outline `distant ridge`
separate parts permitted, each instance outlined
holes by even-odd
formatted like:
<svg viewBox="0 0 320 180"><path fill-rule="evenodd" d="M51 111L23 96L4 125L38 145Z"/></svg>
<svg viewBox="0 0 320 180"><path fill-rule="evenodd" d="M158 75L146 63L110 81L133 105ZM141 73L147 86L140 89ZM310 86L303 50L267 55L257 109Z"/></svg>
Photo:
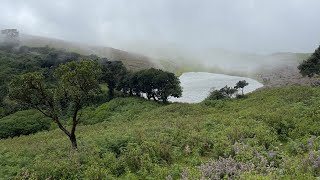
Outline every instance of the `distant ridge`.
<svg viewBox="0 0 320 180"><path fill-rule="evenodd" d="M69 51L75 52L83 55L87 55L94 54L101 57L105 57L113 61L117 60L122 61L127 68L134 71L137 70L149 68L154 67L158 67L149 57L116 49L110 47L92 46L76 43L66 41L57 39L43 37L24 34L21 34L20 41L21 45L33 47L41 47L48 46L53 48L62 49Z"/></svg>

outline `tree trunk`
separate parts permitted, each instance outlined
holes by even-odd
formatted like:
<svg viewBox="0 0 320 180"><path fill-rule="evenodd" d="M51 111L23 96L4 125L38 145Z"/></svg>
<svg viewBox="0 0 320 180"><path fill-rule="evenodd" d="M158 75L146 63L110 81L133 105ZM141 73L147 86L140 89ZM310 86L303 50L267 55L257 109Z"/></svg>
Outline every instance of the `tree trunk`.
<svg viewBox="0 0 320 180"><path fill-rule="evenodd" d="M77 143L75 134L71 134L70 138L71 144L72 149L76 150L77 148Z"/></svg>
<svg viewBox="0 0 320 180"><path fill-rule="evenodd" d="M243 88L242 89L242 95L244 95Z"/></svg>
<svg viewBox="0 0 320 180"><path fill-rule="evenodd" d="M74 124L73 125L71 133L61 124L58 118L54 118L54 120L57 124L60 129L68 136L71 142L71 145L72 149L77 149L77 145L75 133L76 123Z"/></svg>
<svg viewBox="0 0 320 180"><path fill-rule="evenodd" d="M73 120L71 132L69 137L72 145L72 149L76 150L77 148L77 143L75 133L76 127L78 123L79 118L78 120L77 116L79 109L80 111L80 106L77 105L75 111L74 110Z"/></svg>

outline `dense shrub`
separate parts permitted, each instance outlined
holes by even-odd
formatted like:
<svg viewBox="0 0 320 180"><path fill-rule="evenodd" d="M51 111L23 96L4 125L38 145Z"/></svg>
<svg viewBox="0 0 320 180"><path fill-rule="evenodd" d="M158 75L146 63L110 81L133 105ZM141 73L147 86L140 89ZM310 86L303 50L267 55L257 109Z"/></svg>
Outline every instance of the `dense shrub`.
<svg viewBox="0 0 320 180"><path fill-rule="evenodd" d="M222 92L221 92L218 90L215 90L211 91L206 99L207 100L215 100L224 99L225 97Z"/></svg>
<svg viewBox="0 0 320 180"><path fill-rule="evenodd" d="M1 119L0 120L0 138L4 138L17 136L22 135L26 135L34 133L45 130L49 130L51 122L50 119L46 118L41 114L35 111L31 110L27 110L25 111L21 111L5 117Z"/></svg>

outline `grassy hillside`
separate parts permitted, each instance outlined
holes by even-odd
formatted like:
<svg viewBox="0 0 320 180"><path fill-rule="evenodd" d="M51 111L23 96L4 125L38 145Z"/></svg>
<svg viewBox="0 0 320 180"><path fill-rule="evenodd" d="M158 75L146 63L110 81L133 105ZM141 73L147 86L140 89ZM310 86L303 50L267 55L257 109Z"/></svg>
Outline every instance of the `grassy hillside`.
<svg viewBox="0 0 320 180"><path fill-rule="evenodd" d="M189 179L202 177L213 178L228 176L245 179L312 179L320 175L320 168L318 160L320 156L320 115L319 111L320 101L320 89L308 87L289 87L258 91L251 94L246 98L218 101L208 101L198 104L177 104L161 105L150 101L133 98L118 98L96 108L87 108L83 114L83 123L77 130L79 148L77 152L71 152L68 139L58 130L46 131L32 135L0 140L0 179L10 179L14 177L21 179L109 179L117 178L124 179L176 179L188 177Z"/></svg>
<svg viewBox="0 0 320 180"><path fill-rule="evenodd" d="M32 47L41 47L48 46L52 48L63 49L69 51L78 53L82 55L89 55L94 54L99 56L108 58L109 60L113 60L122 61L127 68L133 70L137 70L149 68L156 66L151 59L145 56L116 49L110 47L92 46L76 43L69 42L61 40L42 37L27 35L22 35L21 40L21 44Z"/></svg>

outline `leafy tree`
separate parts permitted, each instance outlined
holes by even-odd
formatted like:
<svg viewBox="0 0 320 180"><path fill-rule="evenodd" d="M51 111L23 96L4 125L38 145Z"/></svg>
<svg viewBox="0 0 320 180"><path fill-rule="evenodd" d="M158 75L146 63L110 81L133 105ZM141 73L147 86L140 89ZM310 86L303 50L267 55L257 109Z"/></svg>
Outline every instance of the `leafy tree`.
<svg viewBox="0 0 320 180"><path fill-rule="evenodd" d="M151 68L149 69L141 70L134 73L130 72L125 75L120 82L117 88L125 93L132 95L137 95L135 96L141 97L142 92L150 101L151 98L157 101L167 102L169 96L176 97L181 97L182 93L182 88L181 88L179 79L172 73L161 70L159 69Z"/></svg>
<svg viewBox="0 0 320 180"><path fill-rule="evenodd" d="M237 82L236 86L233 88L237 90L241 88L242 92L242 97L244 94L243 90L245 86L249 85L249 83L248 83L244 80Z"/></svg>
<svg viewBox="0 0 320 180"><path fill-rule="evenodd" d="M109 97L111 100L114 96L114 91L117 86L120 82L121 79L126 75L127 71L126 67L125 67L121 61L110 61L106 60L102 62L102 73L101 80L106 83L108 84L109 91Z"/></svg>
<svg viewBox="0 0 320 180"><path fill-rule="evenodd" d="M135 96L136 95L137 97L141 97L142 89L139 79L139 72L137 72L133 73L130 77L129 84L129 86Z"/></svg>
<svg viewBox="0 0 320 180"><path fill-rule="evenodd" d="M74 61L80 61L80 59L91 59L84 56L82 56L76 53L69 52L62 50L58 50L53 48L45 47L32 47L22 46L19 48L6 48L0 47L0 85L0 107L2 107L6 116L18 110L22 110L19 104L11 104L8 100L8 86L14 75L18 75L23 74L29 72L33 72L37 71L42 72L47 82L48 81L54 81L54 71L58 66L59 64L63 64L67 62Z"/></svg>
<svg viewBox="0 0 320 180"><path fill-rule="evenodd" d="M180 85L180 80L172 73L160 70L159 71L154 78L155 88L155 94L157 98L164 102L167 102L169 96L176 97L176 98L181 97L182 93L182 89Z"/></svg>
<svg viewBox="0 0 320 180"><path fill-rule="evenodd" d="M77 124L78 124L80 119L79 115L79 111L99 92L100 88L98 83L98 79L101 73L100 67L96 62L90 61L82 61L80 62L70 62L59 66L56 70L54 75L56 82L45 83L45 78L42 73L38 72L28 73L15 77L10 83L9 96L13 99L31 108L37 109L39 111L47 117L51 118L58 126L70 139L73 149L77 149L77 144L75 132ZM62 112L70 109L72 116L72 127L70 131L62 124L61 120Z"/></svg>
<svg viewBox="0 0 320 180"><path fill-rule="evenodd" d="M121 91L125 94L128 94L132 96L133 94L133 90L132 86L131 81L133 74L132 72L128 72L122 77L121 78L118 84L117 85L116 89L119 91Z"/></svg>
<svg viewBox="0 0 320 180"><path fill-rule="evenodd" d="M303 76L313 77L315 75L319 75L320 73L320 45L315 51L308 59L303 61L298 67L298 68Z"/></svg>
<svg viewBox="0 0 320 180"><path fill-rule="evenodd" d="M179 79L172 73L167 72L159 69L151 68L150 69L142 70L134 73L131 79L131 80L130 84L133 85L132 88L135 93L139 95L140 93L141 92L145 94L148 99L149 99L153 98L156 102L157 101L167 102L169 96L178 97L180 97L182 93L182 88L181 88Z"/></svg>
<svg viewBox="0 0 320 180"><path fill-rule="evenodd" d="M157 100L155 97L156 94L155 93L156 89L158 89L156 79L155 80L156 76L161 72L159 70L152 68L150 69L142 70L138 72L137 73L138 84L139 88L142 92L146 94L146 95L149 100L152 98L155 100Z"/></svg>

